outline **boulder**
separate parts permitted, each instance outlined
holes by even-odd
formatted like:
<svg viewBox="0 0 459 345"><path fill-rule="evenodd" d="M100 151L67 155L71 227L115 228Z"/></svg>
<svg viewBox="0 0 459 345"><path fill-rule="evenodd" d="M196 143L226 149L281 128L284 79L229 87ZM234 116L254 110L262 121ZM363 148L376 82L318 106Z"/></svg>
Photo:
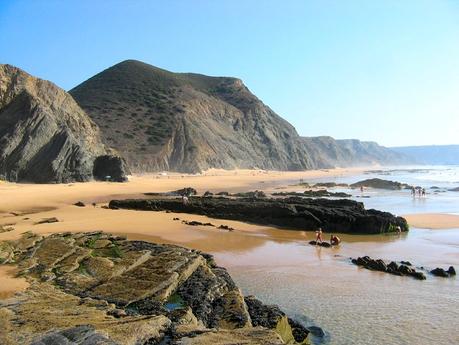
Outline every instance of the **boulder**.
<svg viewBox="0 0 459 345"><path fill-rule="evenodd" d="M448 272L441 268L436 268L432 270L429 272L435 276L440 277L448 277L450 276Z"/></svg>

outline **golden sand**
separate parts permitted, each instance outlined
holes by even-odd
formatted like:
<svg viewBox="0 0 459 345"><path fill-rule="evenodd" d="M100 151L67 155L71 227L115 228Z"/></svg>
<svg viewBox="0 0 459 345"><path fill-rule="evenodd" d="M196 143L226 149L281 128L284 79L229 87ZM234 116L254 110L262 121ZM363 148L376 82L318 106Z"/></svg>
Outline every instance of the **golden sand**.
<svg viewBox="0 0 459 345"><path fill-rule="evenodd" d="M410 225L418 228L435 229L444 229L459 228L459 215L448 214L436 213L425 213L421 214L411 214L402 216L407 220Z"/></svg>

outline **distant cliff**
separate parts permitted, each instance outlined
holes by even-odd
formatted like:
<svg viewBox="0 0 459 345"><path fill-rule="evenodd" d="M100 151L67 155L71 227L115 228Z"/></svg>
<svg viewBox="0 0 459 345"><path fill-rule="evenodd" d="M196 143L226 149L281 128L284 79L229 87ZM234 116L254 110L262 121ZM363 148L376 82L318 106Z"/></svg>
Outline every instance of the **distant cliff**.
<svg viewBox="0 0 459 345"><path fill-rule="evenodd" d="M299 136L294 127L279 116L249 91L242 81L236 78L216 77L187 73L173 73L135 60L127 60L107 69L74 88L70 93L78 103L99 126L106 143L119 151L127 161L131 169L138 172L165 170L184 172L197 172L210 168L256 168L276 170L299 170L340 166L379 164L396 164L405 162L404 156L374 143L366 143L355 140L335 140L329 137L304 138Z"/></svg>
<svg viewBox="0 0 459 345"><path fill-rule="evenodd" d="M9 65L0 65L0 174L2 178L13 181L43 182L59 182L86 181L94 177L95 172L103 177L114 173L117 180L123 179L124 173L122 160L102 142L98 127L66 92L50 82L36 78L17 68Z"/></svg>
<svg viewBox="0 0 459 345"><path fill-rule="evenodd" d="M410 157L419 163L425 164L440 165L455 165L459 164L459 145L430 145L428 146L417 146L397 147L393 147L392 150L400 153Z"/></svg>

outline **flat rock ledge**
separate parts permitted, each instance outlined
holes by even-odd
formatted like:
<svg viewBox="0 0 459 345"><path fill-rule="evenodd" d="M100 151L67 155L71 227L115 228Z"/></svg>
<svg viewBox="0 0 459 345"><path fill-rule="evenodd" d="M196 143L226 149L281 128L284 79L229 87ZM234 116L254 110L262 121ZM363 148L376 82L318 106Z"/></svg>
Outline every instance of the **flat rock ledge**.
<svg viewBox="0 0 459 345"><path fill-rule="evenodd" d="M193 196L189 198L189 202L184 204L180 198L167 198L115 200L110 201L109 205L110 209L129 209L151 211L168 211L204 215L215 218L245 221L256 224L269 225L301 230L314 230L320 227L326 232L333 232L359 234L377 234L393 232L397 232L399 227L401 231L408 231L409 227L405 219L401 217L397 217L390 213L371 209L365 209L363 203L345 199L332 200L328 199L314 199L298 197L280 198L239 198L235 199L229 198L214 198Z"/></svg>
<svg viewBox="0 0 459 345"><path fill-rule="evenodd" d="M267 306L252 296L244 297L226 270L216 265L211 255L177 246L139 241L129 241L122 237L100 232L80 233L61 233L43 237L29 232L24 234L20 240L0 242L0 263L17 265L20 276L25 277L30 284L28 289L7 300L0 300L0 345L25 344L41 345L62 344L144 345L159 344L216 344L306 344L309 331L305 327L290 319L276 306Z"/></svg>

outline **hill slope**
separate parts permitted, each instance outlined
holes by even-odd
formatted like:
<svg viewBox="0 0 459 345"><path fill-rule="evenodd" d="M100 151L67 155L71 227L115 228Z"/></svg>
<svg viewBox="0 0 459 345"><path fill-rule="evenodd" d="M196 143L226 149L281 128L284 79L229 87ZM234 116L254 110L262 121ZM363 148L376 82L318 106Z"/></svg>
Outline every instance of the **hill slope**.
<svg viewBox="0 0 459 345"><path fill-rule="evenodd" d="M455 165L459 164L459 145L430 145L426 146L419 146L397 147L391 149L395 151L411 157L415 160L420 163L438 165Z"/></svg>
<svg viewBox="0 0 459 345"><path fill-rule="evenodd" d="M257 168L277 170L297 170L347 165L375 163L388 160L397 161L401 156L378 146L383 153L372 151L357 161L358 149L326 137L314 138L303 138L299 136L293 126L280 117L248 90L241 80L235 78L215 77L186 73L172 73L138 61L126 60L96 75L69 92L100 127L105 141L120 152L134 171L149 171L168 170L186 172L196 172L211 168ZM359 146L360 141L354 141L355 146Z"/></svg>
<svg viewBox="0 0 459 345"><path fill-rule="evenodd" d="M98 170L102 174L113 172L123 173L120 159L112 156L112 152L102 142L98 128L77 104L70 95L50 82L36 78L17 68L9 65L0 65L0 174L3 178L14 181L45 182L56 182L87 181L93 177L94 169Z"/></svg>

